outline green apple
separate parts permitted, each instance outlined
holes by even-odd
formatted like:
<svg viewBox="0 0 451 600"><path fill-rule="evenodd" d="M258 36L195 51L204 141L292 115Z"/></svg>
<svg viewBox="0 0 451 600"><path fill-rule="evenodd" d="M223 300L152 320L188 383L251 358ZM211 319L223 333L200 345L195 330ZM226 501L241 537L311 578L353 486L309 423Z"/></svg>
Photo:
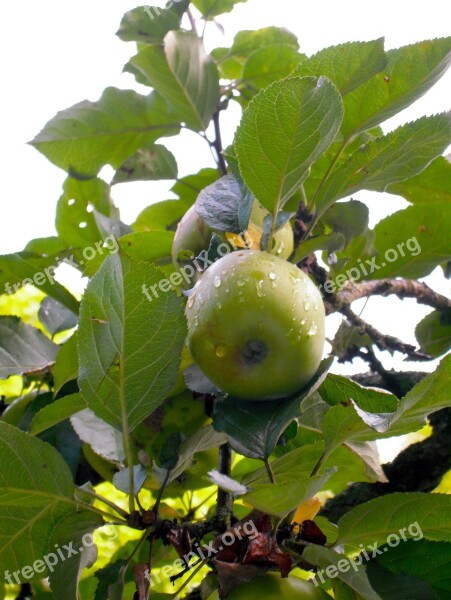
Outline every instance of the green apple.
<svg viewBox="0 0 451 600"><path fill-rule="evenodd" d="M283 579L279 573L272 573L268 572L255 578L251 581L240 585L233 589L227 597L227 600L256 600L260 599L269 600L331 600L331 598L325 591L311 583L296 577L290 576ZM208 600L219 600L218 590L209 596Z"/></svg>
<svg viewBox="0 0 451 600"><path fill-rule="evenodd" d="M188 299L186 310L188 325L187 345L194 360L207 377L219 388L230 395L249 400L274 399L288 396L300 390L312 379L322 358L325 336L325 311L320 292L308 276L291 263L265 252L250 250L240 250L224 256L208 268L197 283Z"/></svg>
<svg viewBox="0 0 451 600"><path fill-rule="evenodd" d="M212 234L216 233L229 242L232 247L259 249L263 230L263 222L269 212L256 201L254 201L247 231L240 235L215 231L209 227L197 213L195 204L187 211L177 226L172 248L172 260L177 269L184 264L190 262L204 250L208 249ZM293 233L290 223L288 222L274 234L271 253L287 259L293 251Z"/></svg>

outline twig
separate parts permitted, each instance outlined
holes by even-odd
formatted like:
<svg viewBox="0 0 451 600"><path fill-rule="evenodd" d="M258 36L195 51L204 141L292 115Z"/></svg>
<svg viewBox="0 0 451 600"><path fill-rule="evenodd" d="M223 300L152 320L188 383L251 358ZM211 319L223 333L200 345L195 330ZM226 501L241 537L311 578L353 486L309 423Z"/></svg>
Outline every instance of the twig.
<svg viewBox="0 0 451 600"><path fill-rule="evenodd" d="M427 354L416 350L414 346L405 343L393 336L383 334L371 325L355 314L350 307L349 304L342 304L338 311L344 315L354 327L356 327L361 334L367 334L373 341L378 348L382 350L394 350L407 355L410 359L420 361L431 360L431 357Z"/></svg>
<svg viewBox="0 0 451 600"><path fill-rule="evenodd" d="M164 479L161 486L160 487L157 498L155 504L153 508L153 511L158 515L159 508L165 488L169 480L171 470L167 468L166 473Z"/></svg>
<svg viewBox="0 0 451 600"><path fill-rule="evenodd" d="M216 152L217 166L222 176L227 175L227 166L224 158L222 152L223 151L221 134L219 118L220 111L219 109L213 114L213 121L215 133L215 139L212 145Z"/></svg>
<svg viewBox="0 0 451 600"><path fill-rule="evenodd" d="M170 596L170 599L175 600L177 599L182 591L203 567L207 562L208 562L209 558L204 559L200 564L196 563L196 565L198 564L197 568L195 568L193 572L174 594Z"/></svg>
<svg viewBox="0 0 451 600"><path fill-rule="evenodd" d="M116 512L126 519L129 517L128 513L124 510L115 504L111 501L98 494L92 490L88 488L82 488L78 487L81 493L86 493L101 502L113 509Z"/></svg>

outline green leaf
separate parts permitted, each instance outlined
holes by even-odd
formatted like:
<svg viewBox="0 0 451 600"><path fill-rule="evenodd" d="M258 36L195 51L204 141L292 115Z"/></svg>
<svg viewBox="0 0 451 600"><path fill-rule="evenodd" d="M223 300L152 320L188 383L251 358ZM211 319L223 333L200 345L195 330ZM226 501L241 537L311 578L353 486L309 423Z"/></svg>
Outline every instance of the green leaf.
<svg viewBox="0 0 451 600"><path fill-rule="evenodd" d="M332 83L325 79L307 78L290 78L274 83L257 94L245 111L235 137L235 148L244 181L260 202L271 212L280 207L292 196L308 175L309 167L331 144L340 126L342 115L342 103L339 95Z"/></svg>
<svg viewBox="0 0 451 600"><path fill-rule="evenodd" d="M33 565L34 561L42 559L50 549L49 541L53 531L60 520L76 510L73 494L75 490L69 468L61 456L53 447L6 424L0 422L0 446L3 466L0 482L0 567L2 571L22 569L25 565Z"/></svg>
<svg viewBox="0 0 451 600"><path fill-rule="evenodd" d="M376 561L393 573L401 573L415 576L429 583L438 589L451 592L451 582L449 570L449 565L451 561L451 543L424 540L412 540L402 543L395 547L388 548L383 554L377 556Z"/></svg>
<svg viewBox="0 0 451 600"><path fill-rule="evenodd" d="M348 137L379 124L408 106L423 95L437 82L447 69L451 60L451 37L420 42L397 49L387 51L386 55L388 60L386 68L361 85L344 98L345 112L342 129L344 135Z"/></svg>
<svg viewBox="0 0 451 600"><path fill-rule="evenodd" d="M438 202L451 202L451 155L447 157L438 157L431 162L428 167L419 174L409 179L388 186L387 191L391 193L400 195L412 203L417 204L426 204Z"/></svg>
<svg viewBox="0 0 451 600"><path fill-rule="evenodd" d="M365 204L357 200L351 200L346 202L339 202L332 205L322 216L321 222L331 228L333 232L341 233L344 237L346 246L355 237L362 234L366 230L368 226L369 209Z"/></svg>
<svg viewBox="0 0 451 600"><path fill-rule="evenodd" d="M332 406L340 404L347 404L351 399L362 409L369 412L375 412L383 405L385 411L389 406L390 412L395 411L398 405L398 400L392 393L377 391L370 388L366 388L346 377L334 374L329 374L318 390L323 400Z"/></svg>
<svg viewBox="0 0 451 600"><path fill-rule="evenodd" d="M324 449L323 442L301 446L270 462L272 472L277 483L287 483L294 482L301 479L308 479L319 458L320 458ZM262 468L244 475L241 480L242 484L255 490L267 486L270 482L266 467Z"/></svg>
<svg viewBox="0 0 451 600"><path fill-rule="evenodd" d="M94 413L116 428L121 429L122 417L126 412L130 430L134 429L142 420L162 403L175 382L186 332L186 325L181 301L171 289L170 284L155 266L133 260L120 252L108 257L90 283L85 293L81 306L78 345L80 365L79 385L82 396ZM144 295L145 287L158 286L162 281L168 285L149 302Z"/></svg>
<svg viewBox="0 0 451 600"><path fill-rule="evenodd" d="M451 375L451 354L443 358L436 370L436 371L426 376L408 392L401 401L393 419L391 427L389 431L390 435L400 435L421 429L424 425L426 421L426 417L433 412L449 407L449 390Z"/></svg>
<svg viewBox="0 0 451 600"><path fill-rule="evenodd" d="M116 34L122 41L134 41L146 44L160 44L168 31L179 29L181 17L183 13L180 9L181 4L183 12L188 6L189 2L186 0L178 0L177 5L170 8L161 8L154 6L141 6L125 13L121 21L119 29Z"/></svg>
<svg viewBox="0 0 451 600"><path fill-rule="evenodd" d="M197 131L206 129L219 102L219 78L216 65L206 53L201 39L191 32L171 31L165 36L164 47L158 45L146 47L133 57L124 69L134 74L139 82L154 87L168 102L176 111L180 119L185 122L191 128Z"/></svg>
<svg viewBox="0 0 451 600"><path fill-rule="evenodd" d="M206 451L215 448L217 448L228 441L224 434L216 432L212 426L208 425L200 429L190 437L182 442L178 450L178 459L171 471L168 483L179 477L182 473L192 465L193 458L196 453Z"/></svg>
<svg viewBox="0 0 451 600"><path fill-rule="evenodd" d="M13 316L0 316L0 378L5 378L11 375L18 375L40 371L49 367L54 363L58 350L58 346L51 341L38 330L26 324L17 317Z"/></svg>
<svg viewBox="0 0 451 600"><path fill-rule="evenodd" d="M96 571L95 576L98 580L98 584L96 588L94 600L113 600L111 596L111 588L116 585L123 589L123 581L125 572L127 568L127 561L123 559L119 559L113 563L111 563L105 567ZM119 598L122 598L122 594L123 590L121 589ZM118 599L114 596L114 600ZM154 597L158 595L155 593Z"/></svg>
<svg viewBox="0 0 451 600"><path fill-rule="evenodd" d="M393 214L379 222L374 229L375 236L374 243L377 256L376 269L368 268L367 279L377 279L395 276L416 279L432 272L434 268L450 258L451 254L448 225L451 219L451 203L426 205L414 205ZM352 260L346 267L356 265Z"/></svg>
<svg viewBox="0 0 451 600"><path fill-rule="evenodd" d="M79 600L78 583L83 569L93 565L97 557L97 547L83 544L84 535L91 536L92 531L104 523L100 517L86 511L70 515L58 522L50 541L50 547L54 549L56 545L64 548L63 555L68 552L72 553L63 560L59 560L49 578L51 588L55 598L63 598L67 600ZM68 544L72 544L68 551L63 547Z"/></svg>
<svg viewBox="0 0 451 600"><path fill-rule="evenodd" d="M282 517L319 491L332 474L333 470L319 476L309 477L323 450L323 444L321 443L300 447L271 462L271 467L276 483L270 483L265 467L244 476L241 483L252 490L243 496L243 500L260 510L276 516Z"/></svg>
<svg viewBox="0 0 451 600"><path fill-rule="evenodd" d="M365 546L376 543L380 545L385 544L391 534L400 537L400 530L404 528L404 534L407 538L418 539L423 537L428 540L447 541L451 540L451 496L443 494L403 493L393 493L367 502L356 507L347 512L338 522L339 532L336 546L343 545L350 550L359 550L359 544Z"/></svg>
<svg viewBox="0 0 451 600"><path fill-rule="evenodd" d="M446 353L451 347L451 310L446 313L438 311L434 311L427 315L415 328L415 336L422 350L426 353L435 358L439 357Z"/></svg>
<svg viewBox="0 0 451 600"><path fill-rule="evenodd" d="M188 209L190 205L180 200L166 200L151 205L145 208L138 216L133 224L133 229L138 232L145 231L164 231L175 228L175 226Z"/></svg>
<svg viewBox="0 0 451 600"><path fill-rule="evenodd" d="M171 152L164 146L150 143L140 149L132 156L126 160L116 172L111 183L116 184L126 182L171 179L177 179L178 168L175 158Z"/></svg>
<svg viewBox="0 0 451 600"><path fill-rule="evenodd" d="M304 55L298 53L297 49L291 45L285 44L279 44L262 48L253 52L246 61L244 65L240 80L240 85L242 84L254 91L258 91L278 80L287 77L304 57Z"/></svg>
<svg viewBox="0 0 451 600"><path fill-rule="evenodd" d="M59 302L74 313L78 313L79 303L77 299L64 287L54 279L55 270L59 263L59 257L32 255L25 251L23 252L0 256L0 276L6 293L11 294L27 284L32 285L41 290Z"/></svg>
<svg viewBox="0 0 451 600"><path fill-rule="evenodd" d="M438 600L441 598L430 584L418 578L411 575L401 574L395 574L380 565L378 562L370 561L367 567L368 576L371 583L384 600L397 600L400 598L422 598L422 600Z"/></svg>
<svg viewBox="0 0 451 600"><path fill-rule="evenodd" d="M291 262L296 263L311 255L318 250L326 250L328 254L344 249L345 243L345 237L340 233L333 233L328 235L321 235L312 237L305 240L301 241L291 261Z"/></svg>
<svg viewBox="0 0 451 600"><path fill-rule="evenodd" d="M55 401L40 410L34 418L29 429L30 434L36 435L63 421L80 411L86 409L86 403L79 394L71 394Z"/></svg>
<svg viewBox="0 0 451 600"><path fill-rule="evenodd" d="M352 381L337 375L329 375L319 391L323 399L333 406L325 414L320 425L326 442L326 449L323 461L340 445L358 442L371 441L381 437L380 432L388 429L398 405L396 397L391 394L365 388ZM299 425L303 426L302 419Z"/></svg>
<svg viewBox="0 0 451 600"><path fill-rule="evenodd" d="M220 176L217 169L209 168L204 168L195 174L189 175L179 180L172 186L171 191L183 201L187 204L187 209L194 203L200 191L217 180Z"/></svg>
<svg viewBox="0 0 451 600"><path fill-rule="evenodd" d="M386 66L387 57L384 51L384 37L373 41L365 42L350 42L326 48L321 50L301 63L293 72L292 76L325 76L335 84L343 96L347 94L378 73Z"/></svg>
<svg viewBox="0 0 451 600"><path fill-rule="evenodd" d="M238 453L251 458L266 458L270 455L283 432L289 424L299 413L301 401L313 393L322 382L333 361L333 357L322 362L315 376L305 389L290 399L273 401L269 400L262 402L256 407L255 402L229 397L216 399L213 415L213 426L219 431L226 433L230 444Z"/></svg>
<svg viewBox="0 0 451 600"><path fill-rule="evenodd" d="M333 551L327 548L311 544L306 547L302 553L302 557L306 562L319 568L314 578L318 583L323 582L331 577L340 579L344 582L352 589L366 600L381 600L379 595L375 592L370 583L364 567L357 562Z"/></svg>
<svg viewBox="0 0 451 600"><path fill-rule="evenodd" d="M149 262L169 262L174 235L171 231L153 231L151 232L138 232L129 234L122 237L119 241L119 245L123 252L135 260Z"/></svg>
<svg viewBox="0 0 451 600"><path fill-rule="evenodd" d="M196 7L202 14L205 19L211 19L221 14L231 12L235 5L239 3L245 2L248 0L192 0L192 2Z"/></svg>
<svg viewBox="0 0 451 600"><path fill-rule="evenodd" d="M244 30L237 33L231 48L217 48L213 50L211 54L217 63L221 76L227 79L241 79L244 65L249 57L256 51L269 47L274 48L280 45L289 46L298 52L299 48L299 44L295 35L291 32L284 28L272 27L267 27L257 30Z"/></svg>
<svg viewBox="0 0 451 600"><path fill-rule="evenodd" d="M261 487L257 490L244 495L243 500L257 509L261 511L280 518L284 517L302 503L313 496L322 489L332 473L329 472L325 474L308 478L301 480L297 479L286 483L278 483L266 485Z"/></svg>
<svg viewBox="0 0 451 600"><path fill-rule="evenodd" d="M53 336L57 333L70 329L76 326L78 321L78 317L64 306L52 298L47 296L42 301L39 309L38 316L39 320L45 327L48 332Z"/></svg>
<svg viewBox="0 0 451 600"><path fill-rule="evenodd" d="M77 379L78 375L77 337L77 332L74 333L60 348L57 355L53 369L54 387L55 393L58 393L63 386L70 381Z"/></svg>
<svg viewBox="0 0 451 600"><path fill-rule="evenodd" d="M349 157L347 161L333 171L331 175L319 189L316 195L315 200L319 215L323 213L336 200L352 194L362 189L384 192L388 185L409 178L423 170L432 160L443 152L451 141L451 113L443 113L435 116L424 117L400 127L384 136L377 138L360 148Z"/></svg>
<svg viewBox="0 0 451 600"><path fill-rule="evenodd" d="M70 265L81 269L86 263L91 261L94 253L100 255L104 252L103 245L103 235L96 218L96 212L107 217L114 217L118 216L117 210L113 206L110 200L110 188L105 182L97 178L86 181L81 181L68 176L63 185L63 193L58 201L55 221L56 229L60 238L64 243L66 247L71 249L71 253L66 260ZM84 267L85 272L88 268L90 274L93 274L92 265ZM101 261L101 255L97 257Z"/></svg>
<svg viewBox="0 0 451 600"><path fill-rule="evenodd" d="M124 161L145 144L156 141L159 137L177 134L179 130L179 121L169 110L164 100L155 92L146 97L129 90L121 90L111 87L104 91L99 101L93 102L85 100L57 114L34 139L31 144L57 166L78 177L95 176L104 165L109 164L114 168L119 168Z"/></svg>

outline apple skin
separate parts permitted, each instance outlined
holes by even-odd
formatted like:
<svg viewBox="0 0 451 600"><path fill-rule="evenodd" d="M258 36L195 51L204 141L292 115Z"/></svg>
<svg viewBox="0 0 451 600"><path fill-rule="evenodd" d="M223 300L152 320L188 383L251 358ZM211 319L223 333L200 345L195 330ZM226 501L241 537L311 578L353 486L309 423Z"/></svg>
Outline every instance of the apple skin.
<svg viewBox="0 0 451 600"><path fill-rule="evenodd" d="M179 253L184 250L190 252L193 259L204 250L208 250L211 237L214 232L221 237L239 247L244 247L243 240L236 234L226 233L215 231L208 226L198 214L194 203L187 211L178 224L172 247L172 260L175 267L179 269L190 260L181 260ZM264 218L270 213L254 199L246 239L251 249L259 249L263 228ZM294 246L293 231L288 221L282 228L275 232L273 239L273 247L271 253L283 258L287 258L292 254Z"/></svg>
<svg viewBox="0 0 451 600"><path fill-rule="evenodd" d="M275 600L331 600L331 597L323 590L317 587L313 584L296 577L281 578L279 573L268 572L262 575L259 575L251 581L240 585L233 589L227 597L227 600L252 600L256 599ZM218 590L208 597L208 600L219 600Z"/></svg>
<svg viewBox="0 0 451 600"><path fill-rule="evenodd" d="M178 224L173 243L172 250L172 258L174 266L179 269L187 262L192 262L188 259L183 261L179 257L179 253L184 250L188 250L192 255L192 259L199 255L201 251L208 248L213 231L198 214L193 204L187 211Z"/></svg>
<svg viewBox="0 0 451 600"><path fill-rule="evenodd" d="M188 325L187 345L195 362L209 379L223 391L233 396L247 400L262 400L286 397L302 389L312 379L322 358L325 336L325 310L319 290L308 277L294 265L280 258L261 251L241 250L224 256L208 268L197 283L188 299L186 310Z"/></svg>

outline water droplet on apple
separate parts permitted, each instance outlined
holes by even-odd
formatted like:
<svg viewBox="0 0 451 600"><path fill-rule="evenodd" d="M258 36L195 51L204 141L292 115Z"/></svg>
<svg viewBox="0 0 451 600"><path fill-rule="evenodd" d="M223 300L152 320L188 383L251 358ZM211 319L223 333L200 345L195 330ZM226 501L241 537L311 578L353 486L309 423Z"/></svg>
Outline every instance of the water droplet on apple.
<svg viewBox="0 0 451 600"><path fill-rule="evenodd" d="M309 337L310 336L312 336L316 334L318 330L318 327L316 323L314 322L312 322L308 332Z"/></svg>
<svg viewBox="0 0 451 600"><path fill-rule="evenodd" d="M269 278L274 281L275 280L277 279L277 273L273 272L270 272L269 274Z"/></svg>
<svg viewBox="0 0 451 600"><path fill-rule="evenodd" d="M262 280L258 280L260 281L256 282L257 296L261 298L264 297L265 294L263 289L264 281Z"/></svg>
<svg viewBox="0 0 451 600"><path fill-rule="evenodd" d="M222 282L220 277L218 276L217 275L214 279L214 287L219 288Z"/></svg>
<svg viewBox="0 0 451 600"><path fill-rule="evenodd" d="M215 349L215 353L218 358L222 358L226 355L227 351L227 350L226 346L219 344L221 345L216 346Z"/></svg>

